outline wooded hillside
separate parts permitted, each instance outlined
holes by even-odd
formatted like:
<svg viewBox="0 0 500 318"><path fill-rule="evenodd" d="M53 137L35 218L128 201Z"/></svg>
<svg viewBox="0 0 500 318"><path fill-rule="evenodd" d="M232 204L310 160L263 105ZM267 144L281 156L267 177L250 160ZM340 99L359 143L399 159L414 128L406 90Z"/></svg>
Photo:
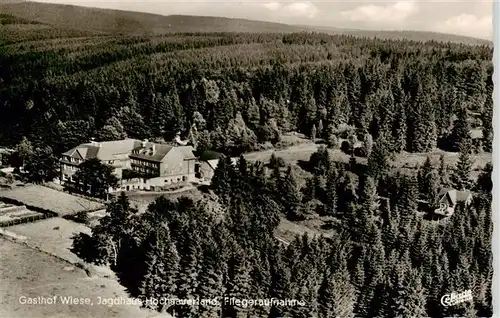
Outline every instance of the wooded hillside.
<svg viewBox="0 0 500 318"><path fill-rule="evenodd" d="M179 129L187 134L192 123L198 123L198 138L204 147L235 153L252 149L255 142L277 142L281 132L293 130L310 135L314 126L323 126L317 137L328 137L329 132L345 125L355 126L361 134L369 132L375 140L382 130L390 135L397 150L423 152L435 147L450 136L453 122L462 109L469 118L475 118L471 125L485 128L488 137L491 129L483 124L481 118L489 118L492 106L491 98L492 48L484 46L431 42L394 41L335 35L299 33L284 34L212 33L173 34L160 36L113 36L57 29L44 25L34 25L25 20L3 14L1 19L7 28L0 51L0 111L5 115L0 118L0 136L5 145L17 144L23 135L35 143L46 143L57 153L91 137L107 140L126 136L140 138L162 137L169 138Z"/></svg>

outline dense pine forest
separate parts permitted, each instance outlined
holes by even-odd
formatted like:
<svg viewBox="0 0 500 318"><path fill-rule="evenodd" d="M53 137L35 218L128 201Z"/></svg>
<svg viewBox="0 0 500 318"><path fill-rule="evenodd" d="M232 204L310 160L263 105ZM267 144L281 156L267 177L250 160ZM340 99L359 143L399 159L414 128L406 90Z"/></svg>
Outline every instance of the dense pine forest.
<svg viewBox="0 0 500 318"><path fill-rule="evenodd" d="M108 207L109 214L92 231L92 236L81 234L75 237L73 251L89 262L111 265L132 296L140 298L146 308L173 313L178 317L451 317L487 317L492 315L491 302L492 257L491 250L491 164L472 187L477 191L474 206L461 206L449 222L435 223L418 217L416 203L419 195L418 178L397 175L386 176L388 201L386 205L378 206L375 179L365 174L359 181L350 167L321 160L315 163L318 178L324 170L328 177L326 185L315 187L324 192L324 212L335 216L339 221L335 237L327 238L304 235L287 245L276 239L274 234L282 215L293 218L302 213L312 213L308 200L296 183L293 170L274 167L272 176L266 176L266 167L259 163L250 164L242 157L235 166L227 156L218 167L209 192L200 202L186 197L173 201L160 197L142 214L132 208L124 194ZM459 291L472 290L473 300L445 308L440 302L441 297L454 291ZM278 302L265 305L249 305L233 303L231 299L248 300L274 299L283 301L292 300L302 301L303 305L287 306ZM167 303L161 299L218 299L218 301L204 304ZM437 170L429 166L427 178L438 175ZM348 210L340 212L342 204L348 204Z"/></svg>
<svg viewBox="0 0 500 318"><path fill-rule="evenodd" d="M0 143L17 149L20 157L28 147L31 154L25 163L39 174L37 182L51 177L58 154L93 137L101 141L128 137L171 140L177 131L196 140L197 151L210 150L225 153L202 200L158 198L143 214L133 209L124 194L110 204L107 215L92 231L92 235L76 235L73 250L88 262L110 264L132 296L142 299L147 307L185 317L408 317L491 316L491 230L491 164L482 167L478 178L471 178L471 161L474 154L492 151L492 47L486 46L403 40L399 41L314 33L190 33L133 37L54 29L36 35L24 27L32 22L2 14L0 21L18 32L7 32L0 40ZM295 166L273 157L269 164L247 162L242 155L235 166L229 157L278 145L285 132L298 132L327 145L318 149L303 168L311 174L302 186ZM275 231L283 218L296 222L313 215L328 215L336 234L330 237L301 236L288 244L276 239ZM473 205L458 207L451 218L439 221L428 220L419 213L418 201L435 208L442 187L473 191ZM154 304L146 299L179 298L297 299L305 302L305 306L244 306L222 302L195 306ZM403 173L390 165L396 153L427 153L437 149L458 153L458 164L451 168L443 158L438 166L428 160L416 171ZM440 305L442 295L471 289L474 300L450 307ZM348 163L332 161L329 150L340 148L352 157ZM472 138L471 130L481 131L480 138Z"/></svg>
<svg viewBox="0 0 500 318"><path fill-rule="evenodd" d="M250 150L260 143L277 142L280 133L293 130L309 135L321 123L322 129L317 137L327 137L330 132L345 124L359 128L358 138L369 132L374 140L384 132L398 151L424 152L442 144L451 134L452 123L462 110L474 126L483 126L481 121L491 122L492 68L492 47L430 42L394 41L303 33L283 35L275 34L176 34L154 37L137 37L85 36L75 31L74 37L69 37L5 44L0 47L0 108L3 115L0 119L0 137L5 145L16 145L24 136L33 143L49 146L56 154L92 137L103 141L125 136L137 138L170 137L178 130L186 133L198 119L197 133L203 147L232 153ZM491 138L491 125L485 124L485 139ZM14 19L2 18L5 23L25 23ZM15 42L19 39L8 37L2 41Z"/></svg>

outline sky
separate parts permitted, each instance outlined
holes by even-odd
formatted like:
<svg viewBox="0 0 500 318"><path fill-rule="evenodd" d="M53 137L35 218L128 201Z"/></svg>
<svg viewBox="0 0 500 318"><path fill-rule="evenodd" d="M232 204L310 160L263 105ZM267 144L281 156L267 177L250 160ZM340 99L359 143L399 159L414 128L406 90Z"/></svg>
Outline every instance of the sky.
<svg viewBox="0 0 500 318"><path fill-rule="evenodd" d="M335 1L331 0L323 1L235 0L186 0L182 1L160 0L35 0L41 2L79 5L93 7L136 11L166 15L175 14L217 16L304 25L362 29L379 30L409 30L430 31L470 36L491 40L493 35L492 14L492 4L494 0L421 0L377 1Z"/></svg>

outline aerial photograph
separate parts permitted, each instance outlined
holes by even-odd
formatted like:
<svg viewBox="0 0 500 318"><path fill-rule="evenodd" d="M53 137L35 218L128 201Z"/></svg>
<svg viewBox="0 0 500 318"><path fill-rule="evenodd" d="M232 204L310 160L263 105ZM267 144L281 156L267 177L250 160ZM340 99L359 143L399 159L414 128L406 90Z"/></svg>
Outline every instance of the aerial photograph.
<svg viewBox="0 0 500 318"><path fill-rule="evenodd" d="M462 1L408 0L379 1L167 0L0 0L0 318L224 318L495 317L492 302L493 257L492 253L493 43L493 0Z"/></svg>

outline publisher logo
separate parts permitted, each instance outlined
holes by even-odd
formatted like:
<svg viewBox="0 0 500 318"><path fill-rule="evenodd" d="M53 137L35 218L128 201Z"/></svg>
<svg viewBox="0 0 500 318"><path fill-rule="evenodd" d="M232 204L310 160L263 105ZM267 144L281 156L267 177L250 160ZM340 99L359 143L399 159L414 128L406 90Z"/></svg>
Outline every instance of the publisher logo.
<svg viewBox="0 0 500 318"><path fill-rule="evenodd" d="M465 302L474 300L473 299L471 290L467 290L460 293L457 293L453 292L450 294L446 294L441 297L441 304L446 307L452 306Z"/></svg>

